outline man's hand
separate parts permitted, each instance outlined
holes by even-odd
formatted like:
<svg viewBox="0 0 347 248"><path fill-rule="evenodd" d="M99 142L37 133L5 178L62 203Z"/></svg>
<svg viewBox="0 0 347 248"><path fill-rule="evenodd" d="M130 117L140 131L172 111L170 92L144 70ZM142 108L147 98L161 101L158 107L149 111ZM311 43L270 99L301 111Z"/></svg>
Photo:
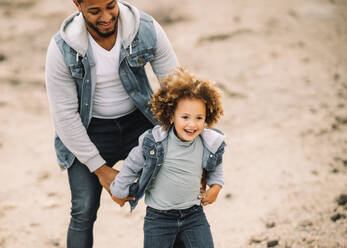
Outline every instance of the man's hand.
<svg viewBox="0 0 347 248"><path fill-rule="evenodd" d="M98 177L99 181L103 188L105 188L111 195L110 190L110 185L116 176L119 172L119 171L114 169L110 167L105 164L106 165L103 165L96 170L94 172L97 177Z"/></svg>
<svg viewBox="0 0 347 248"><path fill-rule="evenodd" d="M121 207L123 207L126 202L130 200L135 200L135 198L133 197L122 198L118 198L115 196L111 196L114 201Z"/></svg>
<svg viewBox="0 0 347 248"><path fill-rule="evenodd" d="M208 190L204 192L199 195L199 199L201 199L202 204L205 206L209 204L211 204L216 201L218 195L220 190L221 190L221 186L217 184L213 184Z"/></svg>

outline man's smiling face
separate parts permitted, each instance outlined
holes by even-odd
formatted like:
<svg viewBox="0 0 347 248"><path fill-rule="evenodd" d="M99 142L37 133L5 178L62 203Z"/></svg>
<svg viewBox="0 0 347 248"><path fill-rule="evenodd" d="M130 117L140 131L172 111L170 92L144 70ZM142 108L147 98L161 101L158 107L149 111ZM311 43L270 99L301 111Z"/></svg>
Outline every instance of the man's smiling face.
<svg viewBox="0 0 347 248"><path fill-rule="evenodd" d="M94 39L106 38L115 34L117 26L118 20L119 10L118 5L116 0L84 0L80 3L76 0L73 1L77 7L82 14L84 18L87 25L88 32L92 35Z"/></svg>

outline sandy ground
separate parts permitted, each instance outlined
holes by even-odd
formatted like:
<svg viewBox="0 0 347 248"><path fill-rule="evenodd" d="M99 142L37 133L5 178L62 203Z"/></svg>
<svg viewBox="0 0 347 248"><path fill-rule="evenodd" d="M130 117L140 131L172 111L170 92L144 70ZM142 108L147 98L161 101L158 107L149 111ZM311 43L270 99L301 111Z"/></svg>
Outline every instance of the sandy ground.
<svg viewBox="0 0 347 248"><path fill-rule="evenodd" d="M216 248L257 247L315 247L328 248L347 247L347 205L343 197L347 192L347 55L347 2L343 0L217 0L213 1L199 0L156 1L132 0L133 4L153 15L164 27L174 47L181 64L202 77L215 80L224 93L225 116L218 126L226 132L228 146L225 157L225 185L216 203L205 208L213 232ZM50 38L58 29L62 20L75 9L71 0L0 0L0 7L0 178L0 248L32 247L38 248L55 247L65 247L66 231L69 219L70 197L66 173L60 171L56 163L53 147L53 131L44 84L44 70L45 52ZM112 202L107 194L103 194L98 219L95 226L95 247L123 247L136 248L142 246L142 227L145 207L142 203L131 216L128 207L119 208Z"/></svg>

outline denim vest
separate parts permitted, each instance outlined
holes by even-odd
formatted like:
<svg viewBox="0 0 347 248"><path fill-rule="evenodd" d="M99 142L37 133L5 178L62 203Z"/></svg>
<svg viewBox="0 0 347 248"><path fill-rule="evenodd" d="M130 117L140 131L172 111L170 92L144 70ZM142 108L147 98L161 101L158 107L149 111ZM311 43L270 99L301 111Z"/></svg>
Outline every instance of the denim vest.
<svg viewBox="0 0 347 248"><path fill-rule="evenodd" d="M119 62L119 76L124 88L138 109L155 125L157 122L150 110L151 106L148 102L151 98L153 91L148 80L144 67L146 63L153 60L156 47L156 33L152 18L148 15L140 11L140 23L138 31L134 39L131 44L132 49L121 46ZM69 69L72 77L76 84L78 96L80 118L86 130L92 117L92 102L93 90L91 82L91 68L94 62L89 58L88 53L83 58L63 40L58 31L54 38L64 58L65 64ZM67 149L58 136L55 136L55 146L58 162L62 169L69 168L76 157Z"/></svg>
<svg viewBox="0 0 347 248"><path fill-rule="evenodd" d="M142 153L145 159L145 163L142 170L138 181L132 184L129 189L129 197L135 197L135 200L130 200L129 202L132 212L137 205L139 200L143 197L145 193L153 183L160 169L164 162L165 156L167 149L168 140L167 136L162 142L156 142L154 138L151 130L150 129L143 139L142 148ZM206 170L207 174L214 171L218 165L222 164L222 159L224 152L225 142L223 142L215 153L210 152L204 145L203 152L202 167Z"/></svg>

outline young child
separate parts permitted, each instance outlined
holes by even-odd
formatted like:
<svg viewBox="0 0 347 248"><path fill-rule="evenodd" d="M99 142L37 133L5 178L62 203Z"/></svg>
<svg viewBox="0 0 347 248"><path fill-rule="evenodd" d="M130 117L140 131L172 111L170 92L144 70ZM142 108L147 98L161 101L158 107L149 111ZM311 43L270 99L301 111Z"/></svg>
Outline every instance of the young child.
<svg viewBox="0 0 347 248"><path fill-rule="evenodd" d="M166 79L163 85L153 96L151 101L153 113L160 124L142 134L139 139L139 145L132 150L124 162L122 168L111 185L111 192L114 200L122 207L127 200L131 206L131 211L135 208L140 198L145 194L146 214L144 222L144 248L151 248L181 247L208 248L214 247L210 227L207 221L201 205L212 204L216 199L223 184L223 176L222 157L225 145L223 134L215 129L208 129L216 123L223 114L220 93L210 82L199 80L182 68ZM201 183L210 186L206 191L200 191Z"/></svg>

